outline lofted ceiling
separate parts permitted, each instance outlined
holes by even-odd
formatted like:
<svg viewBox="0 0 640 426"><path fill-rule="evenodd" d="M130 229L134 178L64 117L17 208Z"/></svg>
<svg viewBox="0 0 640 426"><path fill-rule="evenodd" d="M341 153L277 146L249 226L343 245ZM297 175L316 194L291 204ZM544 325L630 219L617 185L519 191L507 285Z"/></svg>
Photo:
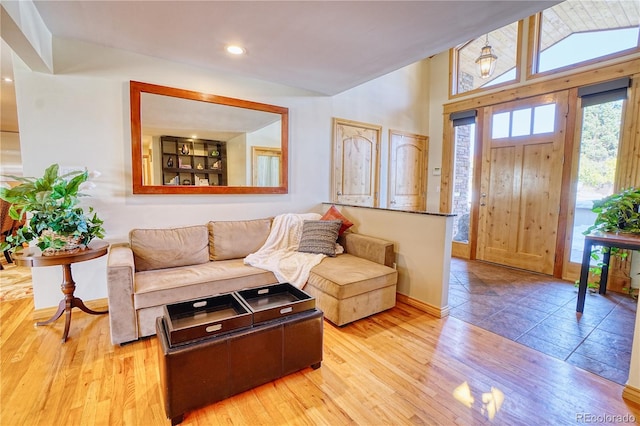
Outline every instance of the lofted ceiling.
<svg viewBox="0 0 640 426"><path fill-rule="evenodd" d="M232 73L304 89L326 95L333 95L400 68L448 49L456 45L551 6L559 1L450 1L33 1L45 24L54 36L77 39L183 63ZM229 43L241 44L248 52L242 57L232 57L222 49Z"/></svg>
<svg viewBox="0 0 640 426"><path fill-rule="evenodd" d="M54 37L75 39L222 72L226 72L306 90L323 95L334 95L427 57L443 52L456 45L555 5L559 0L535 1L483 0L461 1L255 1L54 1L34 0L34 4L44 23ZM230 43L241 44L246 50L246 55L234 58L223 50ZM7 112L7 99L14 91L2 90L3 108ZM3 44L3 69L10 60L4 55L9 49ZM2 129L17 127L17 122L2 124ZM2 121L16 115L3 113ZM5 3L17 0L1 0Z"/></svg>

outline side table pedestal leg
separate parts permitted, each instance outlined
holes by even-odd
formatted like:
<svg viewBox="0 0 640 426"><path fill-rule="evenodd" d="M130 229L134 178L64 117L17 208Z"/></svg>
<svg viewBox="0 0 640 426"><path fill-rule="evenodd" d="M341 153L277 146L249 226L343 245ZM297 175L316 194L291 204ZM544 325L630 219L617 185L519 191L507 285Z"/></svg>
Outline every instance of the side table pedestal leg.
<svg viewBox="0 0 640 426"><path fill-rule="evenodd" d="M81 299L77 297L74 297L72 303L72 307L76 307L80 309L86 313L94 315L99 315L108 313L108 310L100 311L96 311L91 309L87 307Z"/></svg>
<svg viewBox="0 0 640 426"><path fill-rule="evenodd" d="M75 283L73 280L71 272L71 264L62 264L63 278L61 286L61 290L65 297L60 302L57 311L50 319L36 323L37 326L46 325L51 323L61 317L63 312L65 313L65 326L62 338L63 343L66 341L70 327L71 317L71 311L74 306L74 299ZM79 303L86 309L86 308L82 302Z"/></svg>
<svg viewBox="0 0 640 426"><path fill-rule="evenodd" d="M66 303L65 299L62 299L59 304L57 312L49 319L45 321L36 322L36 326L48 325L49 324L57 320L62 314L65 310Z"/></svg>
<svg viewBox="0 0 640 426"><path fill-rule="evenodd" d="M62 337L62 343L66 342L68 335L70 327L71 317L73 305L73 299L70 300L70 302L67 298L65 301L66 302L65 313L65 326L64 331Z"/></svg>

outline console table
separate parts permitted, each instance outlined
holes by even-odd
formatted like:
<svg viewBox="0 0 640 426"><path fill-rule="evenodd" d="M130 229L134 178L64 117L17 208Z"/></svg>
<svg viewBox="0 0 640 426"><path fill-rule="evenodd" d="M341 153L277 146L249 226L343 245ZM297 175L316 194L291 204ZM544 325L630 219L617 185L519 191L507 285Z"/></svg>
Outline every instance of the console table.
<svg viewBox="0 0 640 426"><path fill-rule="evenodd" d="M613 247L632 250L640 250L640 235L620 233L609 233L597 232L585 236L584 249L580 277L577 304L576 311L582 313L584 309L587 287L588 276L590 267L591 253L593 246L598 246L611 248ZM610 257L610 253L608 250L603 256L603 264L600 279L599 294L606 294L606 290Z"/></svg>
<svg viewBox="0 0 640 426"><path fill-rule="evenodd" d="M321 366L323 347L323 312L315 309L257 325L246 329L171 348L162 316L156 319L156 328L158 340L161 388L166 414L172 425L179 424L187 411L197 409L308 367L316 369Z"/></svg>
<svg viewBox="0 0 640 426"><path fill-rule="evenodd" d="M86 249L77 251L63 252L59 254L44 256L38 248L32 247L14 255L14 262L20 266L36 267L49 266L62 266L63 277L61 288L64 298L60 301L57 312L49 319L45 321L36 322L36 326L46 325L55 321L65 313L65 327L62 338L62 343L66 342L70 326L72 309L76 307L89 314L97 315L109 313L106 311L95 311L87 307L81 299L74 296L76 286L72 277L71 264L95 259L105 255L108 250L109 244L103 241L93 240Z"/></svg>

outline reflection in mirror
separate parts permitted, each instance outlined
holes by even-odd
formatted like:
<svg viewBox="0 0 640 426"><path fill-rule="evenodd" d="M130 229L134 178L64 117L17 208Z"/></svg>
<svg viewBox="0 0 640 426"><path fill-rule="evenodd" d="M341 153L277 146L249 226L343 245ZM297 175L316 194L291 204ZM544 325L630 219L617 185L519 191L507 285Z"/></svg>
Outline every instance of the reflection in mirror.
<svg viewBox="0 0 640 426"><path fill-rule="evenodd" d="M287 193L288 112L286 108L131 81L130 86L131 92L133 192L137 194L151 193L182 194L209 193Z"/></svg>
<svg viewBox="0 0 640 426"><path fill-rule="evenodd" d="M279 186L279 173L282 154L280 148L264 147L252 147L252 162L253 178L252 182L253 186L264 187L275 186Z"/></svg>

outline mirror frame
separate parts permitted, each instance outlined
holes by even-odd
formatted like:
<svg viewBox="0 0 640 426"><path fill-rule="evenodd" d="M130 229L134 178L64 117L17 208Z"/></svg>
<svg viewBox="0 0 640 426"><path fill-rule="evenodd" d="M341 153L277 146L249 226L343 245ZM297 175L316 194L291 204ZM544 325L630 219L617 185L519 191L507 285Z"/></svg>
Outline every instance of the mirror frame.
<svg viewBox="0 0 640 426"><path fill-rule="evenodd" d="M130 81L130 88L132 171L133 194L288 194L288 108L193 91L134 81ZM141 93L148 93L242 108L272 113L281 114L281 146L282 154L280 187L236 186L202 186L180 185L143 185L141 105Z"/></svg>

